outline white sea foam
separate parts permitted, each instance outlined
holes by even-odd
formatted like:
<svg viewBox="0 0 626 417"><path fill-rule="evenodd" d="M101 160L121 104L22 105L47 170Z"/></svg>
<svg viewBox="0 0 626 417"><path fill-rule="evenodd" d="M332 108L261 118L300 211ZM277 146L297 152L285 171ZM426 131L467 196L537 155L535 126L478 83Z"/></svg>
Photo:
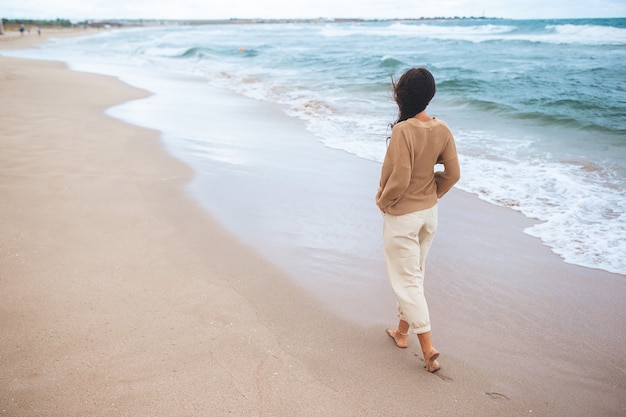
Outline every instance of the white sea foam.
<svg viewBox="0 0 626 417"><path fill-rule="evenodd" d="M622 188L616 189L615 183L607 182L607 174L600 169L591 170L580 162L557 161L525 155L525 150L533 145L530 141L507 141L488 132L476 131L461 131L457 138L460 147L469 151L460 156L463 168L463 177L459 186L489 202L508 207L541 222L525 230L528 234L540 238L567 262L622 273L626 270L626 260L619 253L626 253L626 178L622 178ZM501 146L490 148L489 143L505 142L508 147ZM607 166L604 171L620 170L623 168Z"/></svg>
<svg viewBox="0 0 626 417"><path fill-rule="evenodd" d="M340 27L329 25L322 30L322 34L327 37L343 37L363 35L370 36L416 37L416 38L466 41L476 43L491 41L525 41L561 44L612 45L626 45L626 29L596 25L575 25L571 24L557 25L546 25L543 31L521 33L516 31L516 26L503 24L499 25L493 24L458 26L452 24L428 23L413 24L405 23L395 23L385 27L356 26L348 27Z"/></svg>
<svg viewBox="0 0 626 417"><path fill-rule="evenodd" d="M491 25L462 26L429 24L424 23L420 24L394 23L387 26L363 26L339 27L335 25L328 25L323 29L322 34L328 37L343 37L359 35L376 36L415 37L420 38L443 39L468 40L473 42L501 38L503 34L509 33L515 29L513 26L503 25Z"/></svg>
<svg viewBox="0 0 626 417"><path fill-rule="evenodd" d="M570 43L616 45L626 45L626 28L621 28L593 25L581 25L565 24L563 25L548 25L546 28L555 32L555 36L546 35L543 41L547 42Z"/></svg>

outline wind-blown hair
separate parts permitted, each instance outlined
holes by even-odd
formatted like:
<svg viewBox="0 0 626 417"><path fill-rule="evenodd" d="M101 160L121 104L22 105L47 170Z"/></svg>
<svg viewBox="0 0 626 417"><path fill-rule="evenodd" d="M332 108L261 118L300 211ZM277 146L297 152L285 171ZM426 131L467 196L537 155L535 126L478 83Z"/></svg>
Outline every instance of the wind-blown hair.
<svg viewBox="0 0 626 417"><path fill-rule="evenodd" d="M434 96L436 91L435 78L426 68L421 67L407 70L396 83L392 79L394 98L398 106L399 111L397 120L391 126L413 117L424 110Z"/></svg>

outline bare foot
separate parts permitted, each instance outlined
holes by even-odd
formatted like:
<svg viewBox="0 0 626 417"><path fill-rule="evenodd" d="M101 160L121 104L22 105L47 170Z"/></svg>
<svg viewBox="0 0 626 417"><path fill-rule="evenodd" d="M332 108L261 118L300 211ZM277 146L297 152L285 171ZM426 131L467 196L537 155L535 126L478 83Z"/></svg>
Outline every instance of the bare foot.
<svg viewBox="0 0 626 417"><path fill-rule="evenodd" d="M435 350L434 350L428 355L424 354L424 358L426 365L425 367L427 371L433 373L438 371L441 367L438 362L437 359L439 357L439 353Z"/></svg>
<svg viewBox="0 0 626 417"><path fill-rule="evenodd" d="M405 348L408 346L407 342L407 338L408 334L404 334L396 330L391 329L387 329L386 331L389 336L393 339L395 343L398 348Z"/></svg>

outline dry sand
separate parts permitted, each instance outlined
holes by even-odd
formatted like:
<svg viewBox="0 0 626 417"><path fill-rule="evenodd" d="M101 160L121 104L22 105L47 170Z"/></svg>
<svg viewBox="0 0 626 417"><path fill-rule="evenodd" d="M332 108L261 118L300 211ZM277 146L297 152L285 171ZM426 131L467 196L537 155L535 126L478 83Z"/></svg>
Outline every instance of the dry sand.
<svg viewBox="0 0 626 417"><path fill-rule="evenodd" d="M446 276L446 283L428 287L443 369L435 375L423 371L415 341L406 351L394 348L381 326L358 326L335 315L281 271L229 234L183 192L194 172L162 150L158 132L125 124L102 113L110 106L147 95L112 78L68 71L63 64L0 57L0 231L0 370L0 414L14 416L620 416L626 414L624 344L624 277L565 264L536 240L520 232L530 222L515 213L483 203L466 193L454 192L442 203L441 216L445 219L428 263L433 281ZM14 47L20 40L0 43Z"/></svg>

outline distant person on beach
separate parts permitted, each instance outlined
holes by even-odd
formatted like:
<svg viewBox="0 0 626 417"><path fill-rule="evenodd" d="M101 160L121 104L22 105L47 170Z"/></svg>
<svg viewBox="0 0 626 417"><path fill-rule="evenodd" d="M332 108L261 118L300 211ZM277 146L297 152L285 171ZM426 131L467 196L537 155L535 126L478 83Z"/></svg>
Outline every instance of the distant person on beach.
<svg viewBox="0 0 626 417"><path fill-rule="evenodd" d="M396 329L387 329L387 333L398 348L407 348L408 333L416 334L422 349L427 372L437 372L440 368L438 361L439 353L432 345L430 318L423 285L426 258L438 225L437 201L460 179L460 170L454 138L447 125L442 121L428 115L425 110L436 91L435 79L426 68L413 68L404 73L397 82L393 83L394 97L399 109L399 117L392 126L392 131L382 168L379 188L376 195L376 202L383 215L383 245L390 282L397 301L399 323ZM443 164L444 171L434 172L437 164Z"/></svg>
<svg viewBox="0 0 626 417"><path fill-rule="evenodd" d="M21 24L19 29L21 37L22 36L23 36L25 29L24 25L22 24Z"/></svg>

